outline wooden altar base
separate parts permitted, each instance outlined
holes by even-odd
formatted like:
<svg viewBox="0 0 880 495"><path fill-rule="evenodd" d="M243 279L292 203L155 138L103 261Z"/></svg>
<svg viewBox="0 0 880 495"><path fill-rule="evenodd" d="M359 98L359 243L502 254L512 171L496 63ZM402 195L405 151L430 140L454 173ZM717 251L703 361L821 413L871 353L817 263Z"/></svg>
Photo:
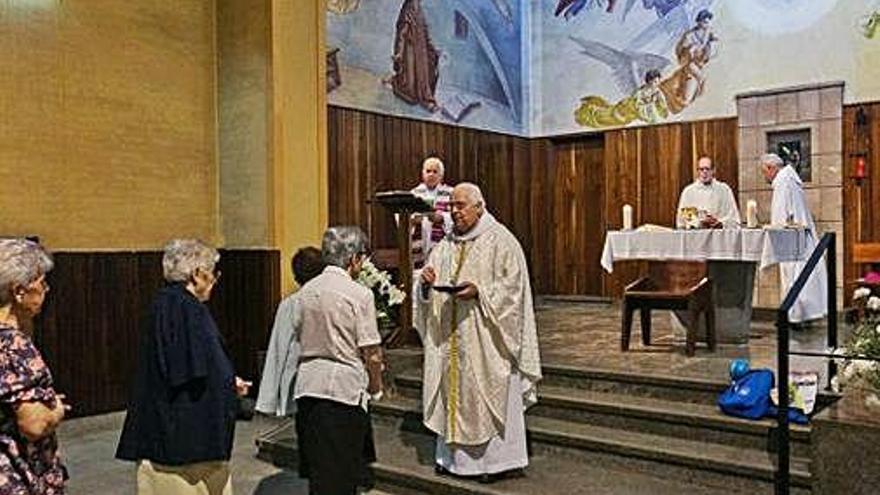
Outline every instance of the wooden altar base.
<svg viewBox="0 0 880 495"><path fill-rule="evenodd" d="M385 493L518 494L588 494L773 493L774 455L768 451L773 428L771 420L749 421L723 416L714 404L719 392L726 386L729 360L745 356L757 367L775 367L775 333L772 324L754 322L748 346L720 346L715 354L698 345L696 357L686 358L682 348L673 345L669 315L659 312L654 318L653 345L645 349L635 335L630 352L619 352L620 314L618 305L537 301L538 327L545 377L540 386L539 401L527 414L531 463L524 478L506 479L487 486L465 479L435 475L432 466L434 438L422 427L420 403L421 370L419 350L407 349L389 352L395 391L372 408L379 461L373 467L378 479L377 488ZM816 465L811 444L811 427L792 427L792 493L808 493L817 482L809 466ZM296 455L292 424L284 425L257 438L261 458L293 467ZM818 327L795 336L791 348L824 349L824 328ZM792 369L823 366L815 362L792 359ZM824 396L823 405L835 398Z"/></svg>

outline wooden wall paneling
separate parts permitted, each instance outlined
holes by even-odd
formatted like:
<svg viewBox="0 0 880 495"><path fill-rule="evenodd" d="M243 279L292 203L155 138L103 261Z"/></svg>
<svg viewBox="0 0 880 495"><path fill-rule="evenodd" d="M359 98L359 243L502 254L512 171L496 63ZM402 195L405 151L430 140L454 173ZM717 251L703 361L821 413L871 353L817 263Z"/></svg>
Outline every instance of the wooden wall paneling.
<svg viewBox="0 0 880 495"><path fill-rule="evenodd" d="M693 152L691 162L695 165L696 160L702 155L706 155L712 158L716 168L716 177L729 185L733 191L738 191L738 133L738 118L724 118L719 119L699 121L690 123L693 142Z"/></svg>
<svg viewBox="0 0 880 495"><path fill-rule="evenodd" d="M880 242L880 216L876 211L880 201L880 102L875 103L846 105L843 112L843 159L841 172L843 184L844 252L837 255L844 257L844 305L849 304L854 286L853 281L861 276L862 268L852 262L852 245L857 242ZM856 158L858 153L864 153L866 164L867 177L859 182L853 179ZM860 109L864 112L866 123L861 129L857 124L857 115Z"/></svg>
<svg viewBox="0 0 880 495"><path fill-rule="evenodd" d="M548 239L549 250L552 254L549 261L552 266L552 293L559 294L574 294L572 277L574 273L573 260L567 253L566 247L572 245L574 223L572 219L574 205L571 200L574 195L571 178L575 164L575 145L571 144L554 146L554 160L552 172L553 190L551 195L552 201L549 211L549 220L552 225L552 230Z"/></svg>
<svg viewBox="0 0 880 495"><path fill-rule="evenodd" d="M163 283L160 252L142 251L138 252L121 252L55 253L55 268L49 275L50 291L35 334L35 341L49 365L59 391L69 396L75 417L123 409L129 398L132 377L137 363L138 343L144 312ZM209 304L238 373L247 378L256 374L256 351L266 348L280 288L278 251L222 251L220 266L224 274Z"/></svg>
<svg viewBox="0 0 880 495"><path fill-rule="evenodd" d="M529 243L530 263L531 273L534 285L533 290L537 293L544 294L552 292L552 274L554 265L551 261L551 250L547 248L547 244L552 238L552 222L550 204L555 195L552 177L549 172L552 168L554 158L553 145L549 139L538 139L530 143L528 154L528 170L524 181L527 185L528 209L528 221L531 237Z"/></svg>
<svg viewBox="0 0 880 495"><path fill-rule="evenodd" d="M431 152L445 159L447 182L473 181L482 187L491 210L518 236L529 261L535 289L537 293L584 293L619 294L622 285L640 273L638 263L618 265L613 276L601 275L601 290L597 290L590 266L600 256L606 228L621 228L621 206L627 202L634 207L636 224L649 222L672 226L680 190L693 179L693 164L700 153L714 156L720 177L736 189L737 167L736 118L623 129L553 141L549 139L528 139L465 128L331 107L329 111L329 135L335 138L331 154L331 223L355 223L366 228L375 247L394 247L393 217L376 205L358 207L351 201L362 201L377 190L410 188L418 182L420 162ZM597 228L595 236L585 233ZM566 159L568 168L559 168Z"/></svg>
<svg viewBox="0 0 880 495"><path fill-rule="evenodd" d="M583 177L579 184L575 210L578 214L577 223L582 226L573 255L578 262L576 269L579 276L576 293L599 296L603 294L602 274L603 270L599 264L604 243L605 223L604 195L605 197L604 137L597 136L576 151L576 162L579 166L578 175Z"/></svg>
<svg viewBox="0 0 880 495"><path fill-rule="evenodd" d="M604 140L600 134L572 141L566 140L553 145L553 156L552 185L546 192L550 208L546 210L552 229L548 234L545 242L551 255L549 259L541 260L550 266L549 273L551 282L549 286L550 293L573 295L601 295L603 291L599 262L605 230L604 205Z"/></svg>
<svg viewBox="0 0 880 495"><path fill-rule="evenodd" d="M680 158L678 164L678 182L679 194L682 189L696 179L696 160L695 155L701 154L697 149L697 142L696 131L693 123L689 122L681 123L683 139L680 141L678 153ZM677 211L673 213L673 222L675 218ZM677 208L677 202L675 207Z"/></svg>
<svg viewBox="0 0 880 495"><path fill-rule="evenodd" d="M209 306L226 341L227 350L235 365L237 374L245 378L255 378L260 371L257 366L257 352L267 348L269 338L280 293L280 263L278 251L253 250L238 250L232 251L222 250L218 267L223 273L220 283L216 286L209 302Z"/></svg>
<svg viewBox="0 0 880 495"><path fill-rule="evenodd" d="M622 205L627 204L633 205L635 225L642 223L640 199L641 163L641 137L639 129L622 129L606 132L604 150L605 182L605 219L606 229L620 229L622 225ZM604 296L620 297L623 287L645 271L643 264L638 262L615 263L613 274L603 273Z"/></svg>

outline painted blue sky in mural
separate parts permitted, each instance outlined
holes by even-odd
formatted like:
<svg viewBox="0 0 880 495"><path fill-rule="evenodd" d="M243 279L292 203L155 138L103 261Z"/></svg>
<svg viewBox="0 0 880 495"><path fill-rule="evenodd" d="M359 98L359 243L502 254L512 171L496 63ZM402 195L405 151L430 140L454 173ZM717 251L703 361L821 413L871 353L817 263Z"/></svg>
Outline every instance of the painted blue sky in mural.
<svg viewBox="0 0 880 495"><path fill-rule="evenodd" d="M327 15L327 42L329 48L338 48L341 84L330 93L329 100L332 104L519 134L527 133L524 90L527 86L524 82L527 71L522 54L524 43L524 0L363 0L347 2L349 8L342 15L329 11Z"/></svg>

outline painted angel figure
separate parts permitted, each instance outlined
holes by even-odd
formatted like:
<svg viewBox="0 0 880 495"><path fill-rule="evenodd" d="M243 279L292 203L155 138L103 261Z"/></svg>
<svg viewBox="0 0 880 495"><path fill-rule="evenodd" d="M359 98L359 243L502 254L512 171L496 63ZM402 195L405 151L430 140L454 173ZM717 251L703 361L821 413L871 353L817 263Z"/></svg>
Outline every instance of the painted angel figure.
<svg viewBox="0 0 880 495"><path fill-rule="evenodd" d="M703 92L706 79L704 68L716 53L716 44L718 39L711 29L710 25L713 14L709 11L704 9L697 14L695 26L683 34L676 47L676 51L679 67L670 77L663 81L661 87L666 95L670 110L674 113L679 113L694 101Z"/></svg>
<svg viewBox="0 0 880 495"><path fill-rule="evenodd" d="M645 83L637 89L629 96L612 105L599 96L590 96L583 98L580 106L575 112L575 119L580 125L597 128L626 125L636 120L651 124L660 122L668 117L669 113L666 99L660 88L661 74L659 70L653 69L647 72L645 76Z"/></svg>

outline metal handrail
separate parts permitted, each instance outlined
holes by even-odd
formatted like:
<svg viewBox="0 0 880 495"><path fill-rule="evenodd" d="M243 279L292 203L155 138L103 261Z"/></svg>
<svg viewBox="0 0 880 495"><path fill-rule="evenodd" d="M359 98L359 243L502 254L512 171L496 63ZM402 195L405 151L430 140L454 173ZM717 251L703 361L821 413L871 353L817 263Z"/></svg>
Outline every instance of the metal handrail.
<svg viewBox="0 0 880 495"><path fill-rule="evenodd" d="M827 289L827 343L829 348L837 348L837 342L836 243L836 235L833 231L824 234L787 294L778 310L776 322L778 343L777 366L779 381L777 389L778 394L777 469L775 483L775 494L780 495L789 494L790 472L790 428L788 415L790 407L789 387L789 332L791 324L787 314L795 302L824 253L828 280ZM829 384L837 371L834 359L828 361L828 376Z"/></svg>

